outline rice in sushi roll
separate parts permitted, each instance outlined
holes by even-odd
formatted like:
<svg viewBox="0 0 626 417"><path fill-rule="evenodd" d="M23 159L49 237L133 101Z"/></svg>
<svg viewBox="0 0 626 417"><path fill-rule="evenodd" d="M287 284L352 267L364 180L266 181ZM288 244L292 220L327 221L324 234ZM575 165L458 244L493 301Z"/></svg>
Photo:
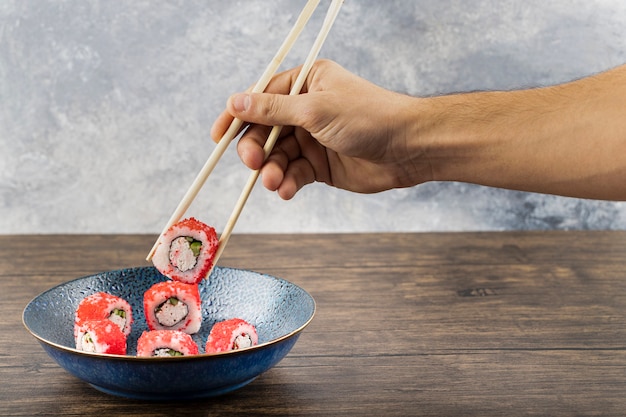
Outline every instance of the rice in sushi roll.
<svg viewBox="0 0 626 417"><path fill-rule="evenodd" d="M127 337L122 331L119 326L109 320L105 319L103 320L93 320L84 322L77 328L75 337L76 349L87 352L125 355L127 348Z"/></svg>
<svg viewBox="0 0 626 417"><path fill-rule="evenodd" d="M152 259L154 266L164 275L174 280L191 284L201 282L207 275L213 266L213 262L219 243L215 229L191 217L175 224L166 231L159 239L159 243Z"/></svg>
<svg viewBox="0 0 626 417"><path fill-rule="evenodd" d="M97 292L86 297L80 302L75 313L75 318L74 335L76 336L79 328L84 322L92 320L101 320L108 319L119 327L125 335L130 334L132 322L133 322L132 309L129 303L124 299L105 292Z"/></svg>
<svg viewBox="0 0 626 417"><path fill-rule="evenodd" d="M155 284L144 293L144 312L148 326L152 330L179 330L189 334L194 334L198 332L200 328L202 320L201 305L199 290L197 285L174 281L163 281Z"/></svg>
<svg viewBox="0 0 626 417"><path fill-rule="evenodd" d="M154 330L148 332L144 331L137 341L137 356L146 357L161 357L182 356L195 355L199 353L198 347L189 334L180 331L170 330Z"/></svg>
<svg viewBox="0 0 626 417"><path fill-rule="evenodd" d="M233 318L233 319L222 321L215 324L212 328L208 337L205 350L206 353L214 353L225 352L253 346L258 344L258 337L256 329L253 325L240 318Z"/></svg>

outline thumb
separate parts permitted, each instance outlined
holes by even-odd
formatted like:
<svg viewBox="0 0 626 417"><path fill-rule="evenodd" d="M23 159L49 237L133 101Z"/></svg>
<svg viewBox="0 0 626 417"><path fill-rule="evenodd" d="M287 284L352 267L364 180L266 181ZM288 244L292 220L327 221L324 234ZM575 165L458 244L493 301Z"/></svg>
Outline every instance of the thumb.
<svg viewBox="0 0 626 417"><path fill-rule="evenodd" d="M298 108L299 100L303 97L278 94L262 93L237 93L230 97L227 105L229 111L233 116L246 122L270 126L280 125L281 126L288 126L297 125Z"/></svg>

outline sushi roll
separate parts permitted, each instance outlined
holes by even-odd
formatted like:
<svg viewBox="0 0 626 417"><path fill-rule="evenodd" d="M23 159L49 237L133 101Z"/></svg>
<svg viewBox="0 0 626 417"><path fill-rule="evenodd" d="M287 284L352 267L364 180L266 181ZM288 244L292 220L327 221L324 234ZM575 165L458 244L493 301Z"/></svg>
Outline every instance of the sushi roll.
<svg viewBox="0 0 626 417"><path fill-rule="evenodd" d="M144 312L148 326L152 330L179 330L189 334L194 334L198 332L202 323L201 303L198 285L185 283L174 281L163 281L155 284L144 293Z"/></svg>
<svg viewBox="0 0 626 417"><path fill-rule="evenodd" d="M76 349L87 352L125 355L127 348L127 337L122 331L119 326L107 319L101 320L84 321L77 329L75 339Z"/></svg>
<svg viewBox="0 0 626 417"><path fill-rule="evenodd" d="M122 298L103 292L98 292L85 297L79 304L75 313L75 319L74 334L76 335L80 326L87 321L108 319L119 327L125 335L130 334L132 322L133 322L132 309L129 303Z"/></svg>
<svg viewBox="0 0 626 417"><path fill-rule="evenodd" d="M230 351L253 346L258 344L258 337L256 329L254 326L242 319L234 318L233 319L222 321L215 324L212 328L208 337L205 350L206 353L214 353Z"/></svg>
<svg viewBox="0 0 626 417"><path fill-rule="evenodd" d="M154 330L152 331L144 331L137 341L137 356L144 357L161 357L182 356L195 355L199 353L198 347L189 334L180 331L172 330Z"/></svg>
<svg viewBox="0 0 626 417"><path fill-rule="evenodd" d="M175 224L166 231L159 239L159 243L152 259L154 266L164 275L173 280L193 284L201 282L207 275L213 266L213 262L219 243L215 229L191 217Z"/></svg>

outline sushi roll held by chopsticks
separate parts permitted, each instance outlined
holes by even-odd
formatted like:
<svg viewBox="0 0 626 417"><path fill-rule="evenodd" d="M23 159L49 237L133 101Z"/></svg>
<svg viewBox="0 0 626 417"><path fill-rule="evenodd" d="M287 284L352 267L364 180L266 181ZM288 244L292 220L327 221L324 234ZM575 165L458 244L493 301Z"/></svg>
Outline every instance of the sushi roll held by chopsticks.
<svg viewBox="0 0 626 417"><path fill-rule="evenodd" d="M215 255L219 245L217 234L214 228L203 223L192 217L174 224L161 236L152 261L155 267L164 275L173 280L196 285L204 279L212 268Z"/></svg>

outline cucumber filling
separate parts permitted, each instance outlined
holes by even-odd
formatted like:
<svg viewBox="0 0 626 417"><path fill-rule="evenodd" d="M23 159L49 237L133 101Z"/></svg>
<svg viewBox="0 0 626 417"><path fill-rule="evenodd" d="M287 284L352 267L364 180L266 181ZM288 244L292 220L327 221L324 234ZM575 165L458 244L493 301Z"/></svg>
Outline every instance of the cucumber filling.
<svg viewBox="0 0 626 417"><path fill-rule="evenodd" d="M96 347L94 342L89 333L84 333L81 339L81 350L87 352L96 352Z"/></svg>
<svg viewBox="0 0 626 417"><path fill-rule="evenodd" d="M109 316L109 320L116 324L123 331L124 331L126 324L126 312L122 309L120 309L114 308L111 312Z"/></svg>
<svg viewBox="0 0 626 417"><path fill-rule="evenodd" d="M169 357L180 356L184 356L184 354L183 353L170 348L158 348L153 351L153 356L158 357Z"/></svg>

